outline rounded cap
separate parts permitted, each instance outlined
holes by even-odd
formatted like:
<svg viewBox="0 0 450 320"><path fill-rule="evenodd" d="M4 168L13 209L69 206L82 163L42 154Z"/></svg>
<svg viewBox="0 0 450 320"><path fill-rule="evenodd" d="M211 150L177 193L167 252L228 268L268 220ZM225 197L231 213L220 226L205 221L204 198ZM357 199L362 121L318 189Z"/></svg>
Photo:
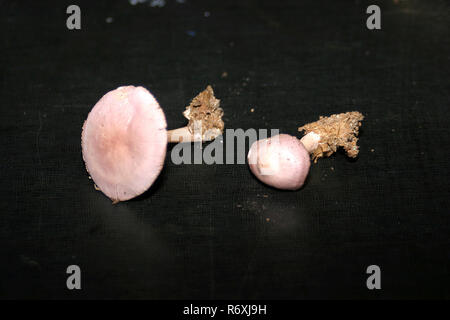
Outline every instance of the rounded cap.
<svg viewBox="0 0 450 320"><path fill-rule="evenodd" d="M163 167L167 144L167 136L165 115L153 95L143 87L123 86L107 93L98 101L89 114L83 126L82 137L82 151L87 170L96 185L101 191L115 202L128 200L142 194L153 184Z"/></svg>
<svg viewBox="0 0 450 320"><path fill-rule="evenodd" d="M300 141L296 137L285 134L280 134L267 139L264 139L254 142L250 148L248 155L248 161L250 169L255 176L261 181L266 184L279 189L292 190L297 190L303 185L309 171L310 165L310 157L308 152Z"/></svg>

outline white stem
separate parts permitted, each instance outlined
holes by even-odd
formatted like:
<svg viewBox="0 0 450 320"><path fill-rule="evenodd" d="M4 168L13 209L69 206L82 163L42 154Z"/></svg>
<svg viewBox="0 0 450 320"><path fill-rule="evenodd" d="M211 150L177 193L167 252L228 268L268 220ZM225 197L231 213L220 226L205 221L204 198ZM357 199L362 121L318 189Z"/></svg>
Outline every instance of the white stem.
<svg viewBox="0 0 450 320"><path fill-rule="evenodd" d="M196 142L207 141L214 140L212 139L202 138L201 132L192 134L187 126L185 127L184 127L167 131L168 137L168 142L170 143L191 142Z"/></svg>
<svg viewBox="0 0 450 320"><path fill-rule="evenodd" d="M214 140L218 136L222 134L220 130L216 128L208 129L202 136L201 126L197 132L194 128L194 133L192 133L187 126L180 128L176 129L167 131L168 137L168 143L193 142L205 142Z"/></svg>
<svg viewBox="0 0 450 320"><path fill-rule="evenodd" d="M310 132L301 138L300 140L305 147L308 152L310 153L315 152L313 151L317 149L320 139L320 135L313 132Z"/></svg>
<svg viewBox="0 0 450 320"><path fill-rule="evenodd" d="M194 137L187 127L184 127L180 128L167 131L168 137L168 142L170 143L191 142L195 141Z"/></svg>

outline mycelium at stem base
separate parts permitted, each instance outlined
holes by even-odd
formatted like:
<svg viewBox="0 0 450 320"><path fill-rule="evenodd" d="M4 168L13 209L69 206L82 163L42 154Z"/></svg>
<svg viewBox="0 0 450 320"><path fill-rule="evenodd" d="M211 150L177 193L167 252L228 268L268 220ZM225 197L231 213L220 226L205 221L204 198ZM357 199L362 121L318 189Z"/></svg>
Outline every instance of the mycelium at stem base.
<svg viewBox="0 0 450 320"><path fill-rule="evenodd" d="M358 140L359 128L364 117L360 112L354 111L352 112L334 114L328 117L321 116L317 122L310 123L298 128L298 131L304 131L306 135L304 138L310 133L314 133L320 137L317 147L311 152L315 164L320 157L328 157L335 152L341 146L346 152L347 156L354 158L359 154L359 148L357 144Z"/></svg>
<svg viewBox="0 0 450 320"><path fill-rule="evenodd" d="M224 123L222 119L223 111L220 107L220 100L215 97L212 87L208 85L206 89L195 97L187 107L183 114L189 121L187 126L181 128L168 131L168 141L173 143L186 142L211 141L223 133Z"/></svg>

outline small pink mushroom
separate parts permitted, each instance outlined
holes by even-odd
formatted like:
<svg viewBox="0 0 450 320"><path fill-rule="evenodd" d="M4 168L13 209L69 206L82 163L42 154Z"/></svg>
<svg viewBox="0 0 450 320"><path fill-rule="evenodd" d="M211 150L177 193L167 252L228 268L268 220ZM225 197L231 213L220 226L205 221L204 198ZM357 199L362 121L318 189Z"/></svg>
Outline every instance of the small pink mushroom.
<svg viewBox="0 0 450 320"><path fill-rule="evenodd" d="M310 150L316 145L318 140L313 133L302 141L291 135L282 134L266 139L259 140L252 144L248 154L248 163L253 174L261 181L266 184L279 189L290 190L296 190L303 186L305 180L308 174L310 166Z"/></svg>
<svg viewBox="0 0 450 320"><path fill-rule="evenodd" d="M123 86L107 93L98 101L89 114L83 126L82 135L82 152L87 170L95 184L95 188L101 191L115 203L131 199L145 192L154 182L160 173L163 167L168 142L183 142L212 140L222 133L223 123L221 119L223 112L219 107L219 100L214 97L212 88L208 86L206 90L199 94L187 108L184 114L189 121L188 126L170 131L166 131L166 119L163 111L153 95L143 87Z"/></svg>
<svg viewBox="0 0 450 320"><path fill-rule="evenodd" d="M361 113L355 111L339 114L335 114L328 117L321 117L318 121L307 124L299 128L299 131L304 131L307 133L300 140L293 136L282 134L266 139L256 141L251 147L248 154L248 163L253 174L262 182L279 189L296 190L303 186L305 180L308 174L310 166L310 153L315 163L318 158L330 156L340 147L344 148L348 156L354 158L358 155L359 150L357 145L359 128L364 117Z"/></svg>

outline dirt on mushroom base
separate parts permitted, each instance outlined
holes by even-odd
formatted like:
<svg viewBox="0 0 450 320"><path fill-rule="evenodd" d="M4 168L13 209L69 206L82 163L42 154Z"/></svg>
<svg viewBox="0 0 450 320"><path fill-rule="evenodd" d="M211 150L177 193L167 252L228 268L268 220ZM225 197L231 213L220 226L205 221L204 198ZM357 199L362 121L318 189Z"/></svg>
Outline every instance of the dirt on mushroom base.
<svg viewBox="0 0 450 320"><path fill-rule="evenodd" d="M200 132L204 135L207 134L210 136L206 140L212 140L223 133L224 125L222 118L223 114L223 110L220 106L220 100L215 97L212 87L209 84L206 89L193 98L190 104L186 108L183 114L189 121L188 125L189 131L193 134Z"/></svg>
<svg viewBox="0 0 450 320"><path fill-rule="evenodd" d="M311 132L320 135L320 140L318 146L312 153L312 158L316 164L319 157L328 157L337 151L337 147L343 147L348 157L355 158L359 152L359 148L357 145L359 130L359 128L364 117L360 112L355 111L338 114L334 114L328 117L321 116L317 122L310 123L298 128L298 131L304 131L305 135Z"/></svg>

